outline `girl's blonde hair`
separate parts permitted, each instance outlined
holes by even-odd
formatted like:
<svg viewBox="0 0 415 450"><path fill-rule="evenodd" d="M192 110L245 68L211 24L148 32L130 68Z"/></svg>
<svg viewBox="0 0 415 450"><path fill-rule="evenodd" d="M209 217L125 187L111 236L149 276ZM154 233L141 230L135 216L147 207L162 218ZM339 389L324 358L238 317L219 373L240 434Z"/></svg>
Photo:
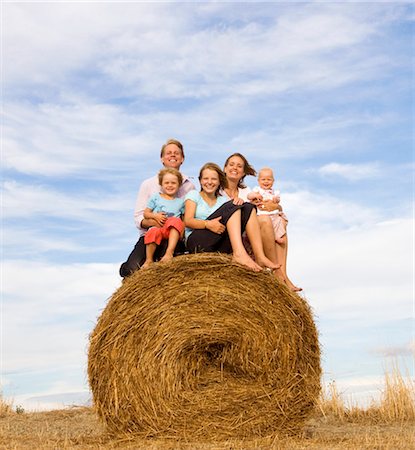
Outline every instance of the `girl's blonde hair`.
<svg viewBox="0 0 415 450"><path fill-rule="evenodd" d="M159 185L161 186L163 179L166 174L171 174L177 177L179 184L179 186L181 186L183 182L183 178L182 175L177 169L173 168L164 168L159 171L158 176Z"/></svg>

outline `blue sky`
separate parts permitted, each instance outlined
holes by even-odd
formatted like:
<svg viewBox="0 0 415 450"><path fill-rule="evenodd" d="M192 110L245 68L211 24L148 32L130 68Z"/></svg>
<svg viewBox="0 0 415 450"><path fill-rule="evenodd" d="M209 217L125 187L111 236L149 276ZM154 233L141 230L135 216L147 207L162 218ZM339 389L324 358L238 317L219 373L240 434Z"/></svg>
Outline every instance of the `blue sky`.
<svg viewBox="0 0 415 450"><path fill-rule="evenodd" d="M385 366L395 359L413 375L414 335L413 254L414 130L413 126L414 8L409 2L265 2L129 3L93 2L2 2L2 82L3 104L2 141L2 278L1 387L5 396L28 408L42 409L85 400L89 396L86 375L88 336L111 294L121 284L117 269L133 247L137 236L133 220L134 201L141 181L159 171L159 148L171 136L184 142L186 158L183 172L196 178L202 164L210 160L222 165L229 153L242 152L255 167L272 166L289 224L289 273L314 310L322 344L324 380L335 380L344 394L362 399L380 392ZM247 183L252 187L257 183L252 177Z"/></svg>

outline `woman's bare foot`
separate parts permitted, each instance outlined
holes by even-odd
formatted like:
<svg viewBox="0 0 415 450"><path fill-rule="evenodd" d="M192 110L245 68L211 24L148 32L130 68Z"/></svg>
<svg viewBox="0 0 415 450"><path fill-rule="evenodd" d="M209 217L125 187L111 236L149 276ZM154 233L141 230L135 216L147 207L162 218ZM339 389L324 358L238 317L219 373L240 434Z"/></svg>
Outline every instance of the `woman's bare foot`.
<svg viewBox="0 0 415 450"><path fill-rule="evenodd" d="M295 286L287 277L286 282L286 283L289 289L294 292L298 292L302 291L302 288L300 287Z"/></svg>
<svg viewBox="0 0 415 450"><path fill-rule="evenodd" d="M149 268L153 263L153 261L149 260L151 261L145 261L143 265L141 266L141 270L145 270Z"/></svg>
<svg viewBox="0 0 415 450"><path fill-rule="evenodd" d="M248 254L244 255L238 255L234 253L232 257L233 260L238 263L243 265L256 272L258 272L262 271L262 267L260 266L254 261L250 258Z"/></svg>
<svg viewBox="0 0 415 450"><path fill-rule="evenodd" d="M258 264L263 267L269 268L273 270L279 269L281 266L280 264L276 263L274 263L264 255L264 256L256 258L255 258Z"/></svg>
<svg viewBox="0 0 415 450"><path fill-rule="evenodd" d="M160 262L167 262L173 259L173 253L165 253L165 254L160 260Z"/></svg>
<svg viewBox="0 0 415 450"><path fill-rule="evenodd" d="M286 280L281 270L278 268L279 269L274 269L273 272L274 275L279 282L283 284L286 284Z"/></svg>

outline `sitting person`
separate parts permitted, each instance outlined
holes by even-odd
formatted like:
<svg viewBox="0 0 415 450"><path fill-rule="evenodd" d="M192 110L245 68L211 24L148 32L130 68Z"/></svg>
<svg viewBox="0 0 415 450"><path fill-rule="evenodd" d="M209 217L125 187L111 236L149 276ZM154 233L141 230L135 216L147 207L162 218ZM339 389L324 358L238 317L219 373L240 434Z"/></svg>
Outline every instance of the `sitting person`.
<svg viewBox="0 0 415 450"><path fill-rule="evenodd" d="M267 211L259 208L257 212L258 215L269 215L271 219L273 226L275 238L275 241L280 244L284 244L286 239L286 228L288 221L288 219L284 213L280 204L280 191L274 189L274 179L273 172L271 168L266 167L261 169L258 174L258 186L255 186L247 196L248 200L261 204L265 201L269 200L278 205L277 209L273 211Z"/></svg>
<svg viewBox="0 0 415 450"><path fill-rule="evenodd" d="M153 262L155 251L162 241L167 240L167 246L164 256L159 260L163 263L172 259L177 245L184 231L184 224L181 218L184 212L184 199L176 197L183 180L181 173L177 169L171 168L164 168L159 172L158 177L161 189L161 193L156 193L151 196L148 202L147 207L144 211L144 218L153 220L163 225L150 227L144 237L144 242L146 246L146 259L141 269L147 269Z"/></svg>
<svg viewBox="0 0 415 450"><path fill-rule="evenodd" d="M269 259L279 268L273 271L278 280L288 286L290 290L297 292L302 290L302 288L295 286L287 276L287 268L288 237L286 232L283 244L276 242L274 232L273 225L268 215L259 215L258 220L260 227L260 233L265 255ZM240 203L247 201L250 190L244 183L245 176L255 176L256 172L243 155L239 153L232 153L226 160L224 166L224 171L226 175L228 186L224 189L224 193L235 202ZM280 206L271 200L252 201L260 211L272 211L279 210Z"/></svg>
<svg viewBox="0 0 415 450"><path fill-rule="evenodd" d="M219 192L227 187L226 176L219 166L213 163L206 163L200 170L199 177L201 192L191 191L185 196L185 209L184 220L186 227L185 233L187 247L190 253L201 252L215 252L232 253L233 260L255 271L260 271L264 268L276 269L278 266L268 259L263 251L259 226L255 206L249 203L235 204ZM242 242L242 234L245 230L249 238L256 261L249 256Z"/></svg>
<svg viewBox="0 0 415 450"><path fill-rule="evenodd" d="M121 266L119 272L122 278L127 277L140 268L144 263L146 259L146 247L144 241L144 236L148 228L152 226L162 226L164 220L158 222L153 219L144 219L144 210L151 195L160 191L158 176L156 175L143 181L138 192L134 214L134 220L139 232L139 238L133 249L125 262ZM170 139L161 147L160 157L163 167L171 167L179 170L185 159L183 145L178 140ZM180 187L177 196L183 198L187 192L196 188L188 177L182 174L183 178L183 182ZM156 260L162 257L164 253L164 244L157 247L154 257ZM178 248L175 250L179 253L184 251L184 246L182 249ZM182 241L179 241L179 248Z"/></svg>

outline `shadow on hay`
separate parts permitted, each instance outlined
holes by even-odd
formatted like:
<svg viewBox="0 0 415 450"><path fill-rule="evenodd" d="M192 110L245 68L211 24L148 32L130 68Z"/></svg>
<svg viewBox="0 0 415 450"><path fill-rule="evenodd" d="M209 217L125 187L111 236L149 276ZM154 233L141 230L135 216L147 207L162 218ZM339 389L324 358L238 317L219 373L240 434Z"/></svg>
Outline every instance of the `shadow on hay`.
<svg viewBox="0 0 415 450"><path fill-rule="evenodd" d="M114 293L91 334L88 361L88 374L95 410L111 432L180 439L221 440L232 438L247 438L298 432L314 407L320 392L320 353L317 332L310 308L306 301L280 284L269 273L255 273L231 262L229 256L214 254L198 254L178 257L166 264L154 264L149 270L136 272Z"/></svg>

